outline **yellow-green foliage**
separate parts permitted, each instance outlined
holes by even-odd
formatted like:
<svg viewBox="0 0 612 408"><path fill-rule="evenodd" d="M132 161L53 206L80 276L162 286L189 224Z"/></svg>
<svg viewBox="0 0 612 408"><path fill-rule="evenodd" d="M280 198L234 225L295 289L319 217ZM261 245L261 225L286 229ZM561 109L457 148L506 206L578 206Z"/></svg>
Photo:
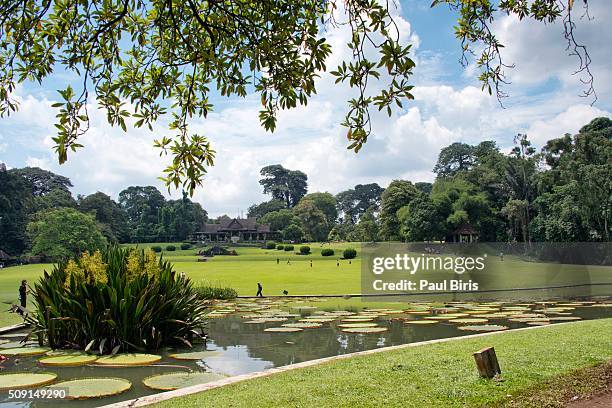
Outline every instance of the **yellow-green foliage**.
<svg viewBox="0 0 612 408"><path fill-rule="evenodd" d="M91 254L87 251L85 251L78 260L78 262L71 259L68 262L65 269L66 275L65 285L69 288L71 276L76 281L85 281L90 284L97 283L106 284L108 279L107 274L107 264L103 261L101 251L96 251Z"/></svg>
<svg viewBox="0 0 612 408"><path fill-rule="evenodd" d="M143 252L135 249L130 250L127 261L127 268L126 266L128 280L130 280L144 272L150 277L159 274L159 264L155 252L150 248L146 248Z"/></svg>

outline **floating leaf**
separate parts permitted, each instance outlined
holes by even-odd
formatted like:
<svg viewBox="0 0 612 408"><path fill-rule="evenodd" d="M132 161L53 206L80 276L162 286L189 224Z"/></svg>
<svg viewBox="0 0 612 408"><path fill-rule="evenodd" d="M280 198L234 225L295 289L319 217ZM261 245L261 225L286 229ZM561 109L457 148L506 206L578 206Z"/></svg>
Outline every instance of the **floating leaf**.
<svg viewBox="0 0 612 408"><path fill-rule="evenodd" d="M120 394L130 389L132 385L130 381L120 378L84 378L60 382L48 387L49 390L58 389L66 389L66 399L85 399L105 397Z"/></svg>
<svg viewBox="0 0 612 408"><path fill-rule="evenodd" d="M287 333L294 332L298 332L303 331L303 329L294 327L274 327L270 328L264 329L264 332L283 332Z"/></svg>
<svg viewBox="0 0 612 408"><path fill-rule="evenodd" d="M97 360L98 356L81 353L68 353L70 354L52 356L48 357L41 358L39 361L40 364L48 366L77 366L84 365L92 363Z"/></svg>
<svg viewBox="0 0 612 408"><path fill-rule="evenodd" d="M438 321L432 320L411 320L404 322L408 324L419 325L427 325L434 324L438 323Z"/></svg>
<svg viewBox="0 0 612 408"><path fill-rule="evenodd" d="M372 327L376 327L379 325L376 323L347 323L345 324L339 324L338 327L343 328L361 328Z"/></svg>
<svg viewBox="0 0 612 408"><path fill-rule="evenodd" d="M96 362L97 365L112 366L137 366L148 365L161 360L162 356L150 354L144 354L132 353L130 354L119 354L108 356L104 356L99 358Z"/></svg>
<svg viewBox="0 0 612 408"><path fill-rule="evenodd" d="M470 331L499 331L508 329L508 327L507 326L497 325L467 325L465 326L461 326L460 325L459 330Z"/></svg>
<svg viewBox="0 0 612 408"><path fill-rule="evenodd" d="M346 328L341 330L344 332L350 333L365 334L373 334L385 332L389 329L385 327L358 327L356 328Z"/></svg>
<svg viewBox="0 0 612 408"><path fill-rule="evenodd" d="M167 373L148 377L143 380L143 384L147 387L156 390L168 391L186 387L210 382L225 378L223 375L209 372L174 372L172 373Z"/></svg>
<svg viewBox="0 0 612 408"><path fill-rule="evenodd" d="M322 327L322 324L315 322L299 322L295 323L291 323L283 324L282 327L295 328L303 328L301 329L308 328L317 328Z"/></svg>
<svg viewBox="0 0 612 408"><path fill-rule="evenodd" d="M0 390L17 389L24 388L37 387L51 383L57 378L57 374L53 373L32 373L20 372L16 373L0 374Z"/></svg>
<svg viewBox="0 0 612 408"><path fill-rule="evenodd" d="M2 350L1 354L8 356L32 356L37 355L44 354L50 351L51 349L47 347L16 347L18 348L13 348Z"/></svg>
<svg viewBox="0 0 612 408"><path fill-rule="evenodd" d="M483 318L459 318L451 320L452 323L465 324L472 324L487 323L489 319Z"/></svg>

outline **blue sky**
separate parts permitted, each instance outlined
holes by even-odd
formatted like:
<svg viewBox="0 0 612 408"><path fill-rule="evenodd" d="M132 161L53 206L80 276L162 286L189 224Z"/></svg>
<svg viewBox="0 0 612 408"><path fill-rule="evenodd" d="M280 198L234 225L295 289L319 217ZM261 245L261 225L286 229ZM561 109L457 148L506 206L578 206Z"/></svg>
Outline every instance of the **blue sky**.
<svg viewBox="0 0 612 408"><path fill-rule="evenodd" d="M416 99L390 117L375 114L373 135L358 156L346 149L345 131L339 125L345 112L348 90L335 87L329 74L323 74L318 84L318 95L304 108L281 113L276 133L267 133L258 125L259 100L253 96L242 99L212 98L215 110L206 120L198 119L192 123L193 129L209 137L217 151L216 165L194 197L212 215L241 215L251 204L265 200L258 182L260 167L278 162L289 168L305 171L309 177L310 191L338 192L360 183L377 182L383 186L398 178L419 181L433 181L432 169L440 149L456 140L474 144L484 140L494 140L504 149L509 148L516 133L527 133L538 147L551 138L574 132L594 117L611 114L612 108L612 81L610 77L612 30L609 25L612 13L603 0L590 1L592 21L578 20L577 35L589 46L599 99L595 105L578 96L583 86L573 73L577 65L576 59L567 55L560 25L538 25L521 22L512 17L501 17L493 26L505 46L505 61L516 63L516 68L508 72L512 83L507 89L510 95L503 110L494 98L482 93L472 64L466 68L459 65L460 47L453 30L454 14L444 7L430 9L428 0L401 1L399 21L403 43L412 43L417 66L413 80ZM62 72L40 85L29 83L19 87L15 95L21 100L19 113L0 120L0 160L10 167L39 166L70 177L74 185L73 194L90 194L100 190L115 198L122 189L130 185L155 185L168 195L158 177L167 163L152 146L152 139L168 132L162 122L152 131L130 129L127 134L106 124L103 112L93 112L91 129L82 139L85 148L70 157L68 163L59 166L52 151L55 113L50 106L57 97L56 90L76 80ZM346 32L339 28L325 34L333 46L329 67L346 56Z"/></svg>

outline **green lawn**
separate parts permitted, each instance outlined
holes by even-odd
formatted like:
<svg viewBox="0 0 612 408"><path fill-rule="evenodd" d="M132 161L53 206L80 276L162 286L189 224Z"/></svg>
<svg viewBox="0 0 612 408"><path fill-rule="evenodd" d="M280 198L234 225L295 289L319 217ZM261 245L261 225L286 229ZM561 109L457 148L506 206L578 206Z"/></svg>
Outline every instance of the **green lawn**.
<svg viewBox="0 0 612 408"><path fill-rule="evenodd" d="M540 384L549 384L556 377L567 375L578 369L593 366L612 359L612 343L609 338L612 331L612 319L598 320L556 325L535 330L502 333L490 336L422 346L351 358L247 381L160 403L159 407L186 407L219 406L243 407L264 406L301 407L310 406L325 407L374 406L421 407L462 407L503 405L519 395L536 390ZM503 381L484 380L477 376L472 353L486 346L494 346L502 369Z"/></svg>

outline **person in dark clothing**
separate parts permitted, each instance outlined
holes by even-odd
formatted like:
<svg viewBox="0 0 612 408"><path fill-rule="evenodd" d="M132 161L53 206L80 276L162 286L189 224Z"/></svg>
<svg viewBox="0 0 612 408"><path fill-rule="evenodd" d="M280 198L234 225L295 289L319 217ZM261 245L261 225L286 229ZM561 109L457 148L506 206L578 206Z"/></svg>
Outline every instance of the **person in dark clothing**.
<svg viewBox="0 0 612 408"><path fill-rule="evenodd" d="M27 304L27 281L23 279L19 288L19 292L20 304L23 309L25 309ZM19 314L23 315L23 311L24 310L20 309Z"/></svg>
<svg viewBox="0 0 612 408"><path fill-rule="evenodd" d="M263 287L262 287L261 283L258 282L257 285L258 288L256 296L259 297L263 297L262 291Z"/></svg>
<svg viewBox="0 0 612 408"><path fill-rule="evenodd" d="M313 263L311 259L310 261L310 267L312 268L313 267Z"/></svg>
<svg viewBox="0 0 612 408"><path fill-rule="evenodd" d="M278 265L280 261L280 260L278 257L276 261L277 263Z"/></svg>

